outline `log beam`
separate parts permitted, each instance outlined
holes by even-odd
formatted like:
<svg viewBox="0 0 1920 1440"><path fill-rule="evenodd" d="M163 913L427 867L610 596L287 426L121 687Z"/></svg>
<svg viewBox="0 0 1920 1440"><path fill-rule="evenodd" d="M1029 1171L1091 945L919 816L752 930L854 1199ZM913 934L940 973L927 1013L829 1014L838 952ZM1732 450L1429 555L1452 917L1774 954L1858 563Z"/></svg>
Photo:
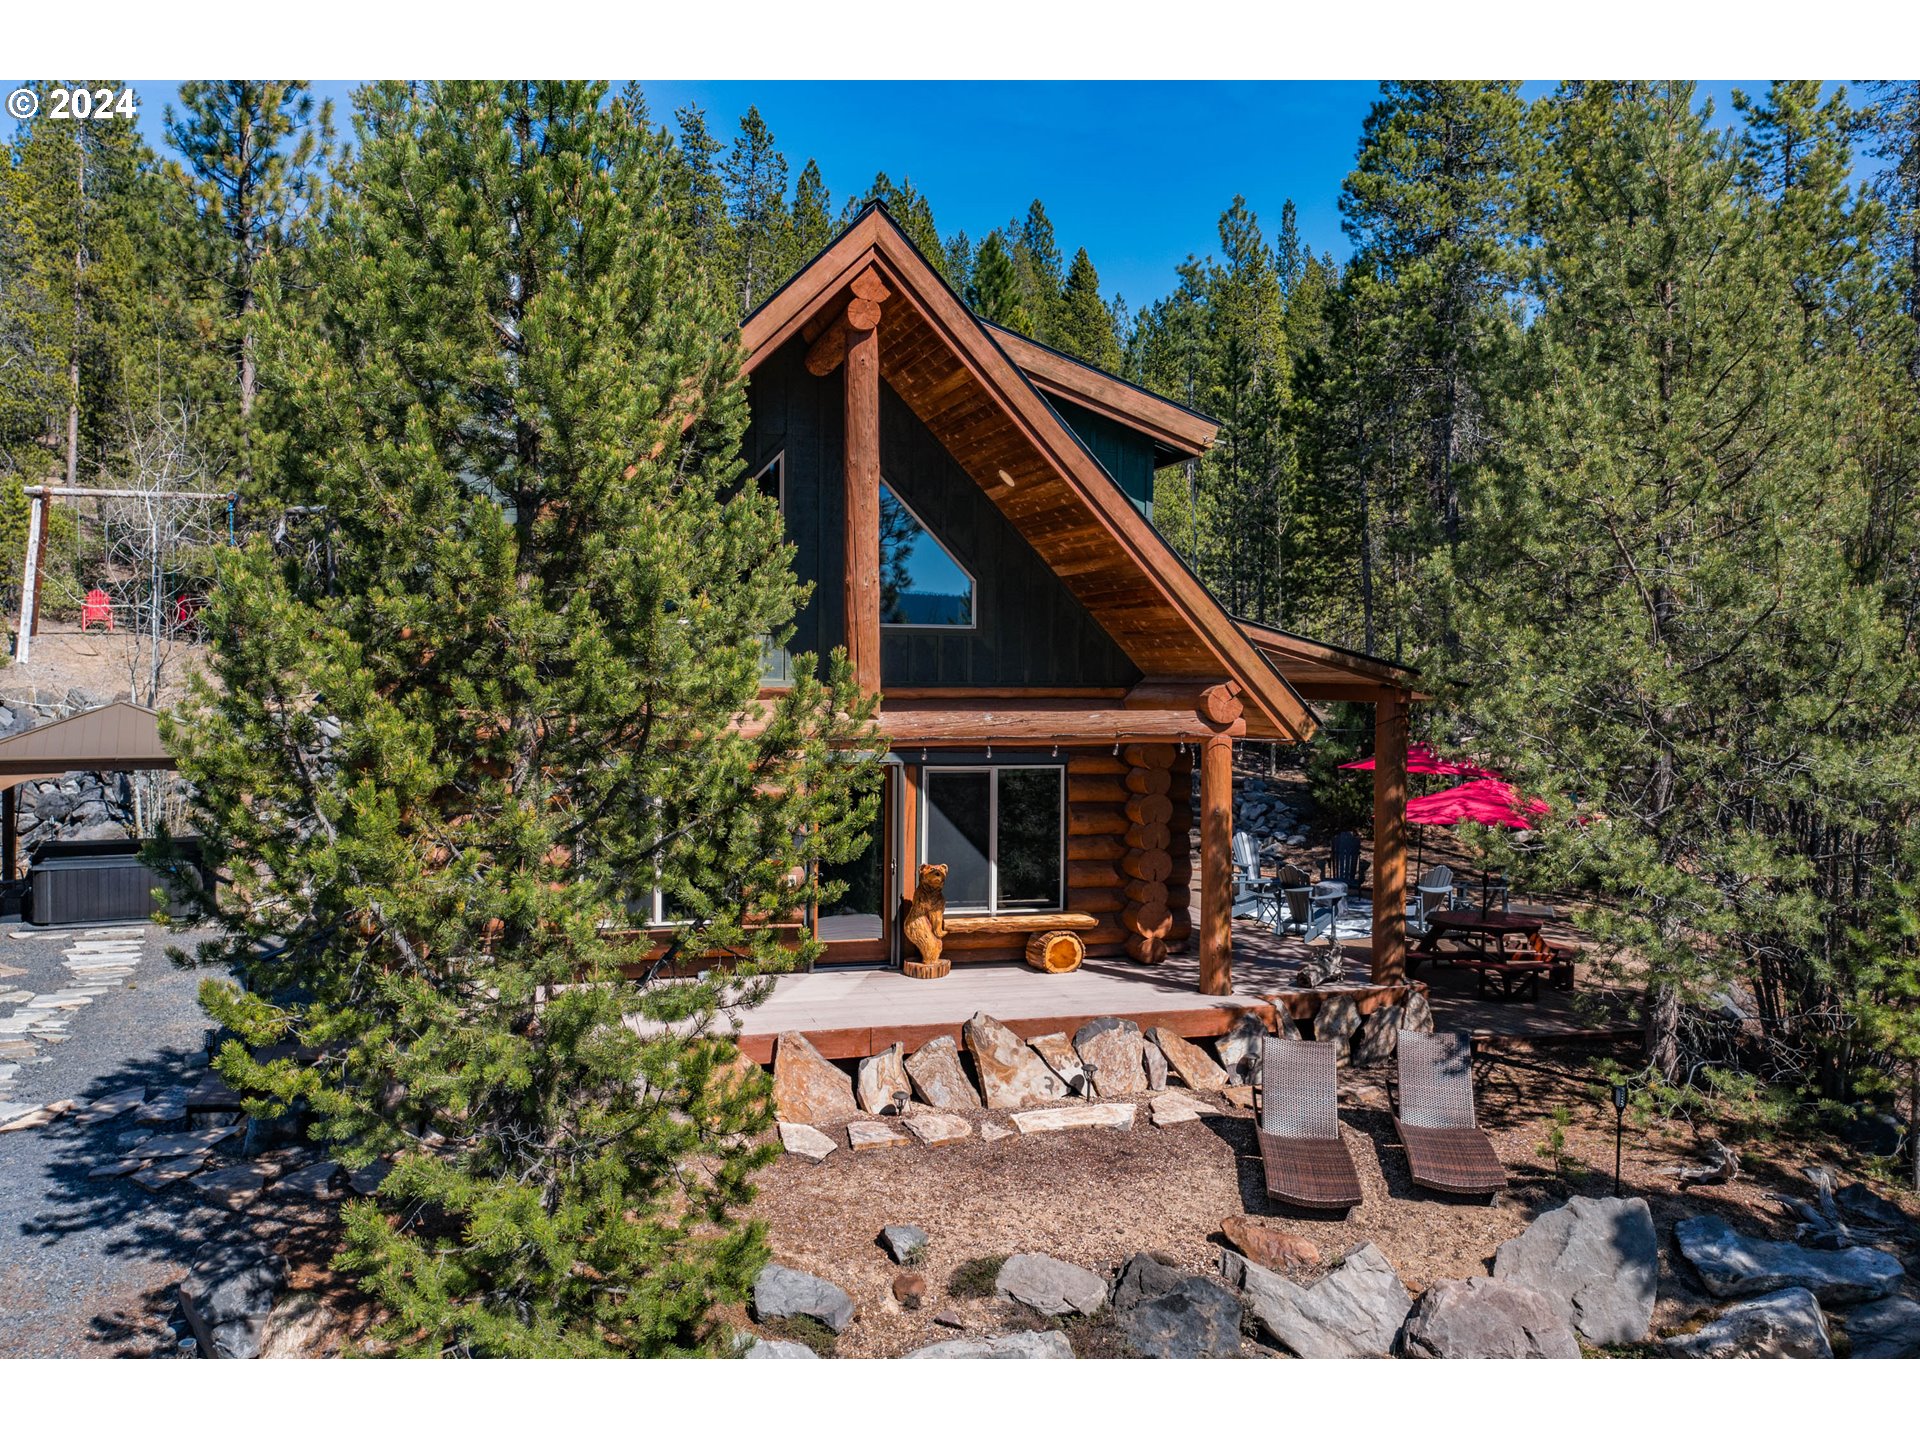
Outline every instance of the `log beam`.
<svg viewBox="0 0 1920 1440"><path fill-rule="evenodd" d="M1123 703L1128 708L1143 709L1190 710L1212 725L1229 725L1241 719L1244 713L1244 704L1239 698L1239 685L1231 681L1193 681L1146 679L1135 685L1128 693Z"/></svg>
<svg viewBox="0 0 1920 1440"><path fill-rule="evenodd" d="M1215 735L1203 743L1201 758L1201 929L1199 955L1200 992L1211 995L1232 994L1231 913L1232 743L1228 735Z"/></svg>
<svg viewBox="0 0 1920 1440"><path fill-rule="evenodd" d="M856 684L864 695L880 691L879 540L879 351L877 327L848 331L845 343L846 371L844 379L845 573L846 642Z"/></svg>
<svg viewBox="0 0 1920 1440"><path fill-rule="evenodd" d="M1407 887L1407 853L1406 836L1408 705L1404 696L1398 693L1375 702L1375 730L1372 957L1371 978L1376 983L1399 983L1404 977L1406 950L1405 904Z"/></svg>

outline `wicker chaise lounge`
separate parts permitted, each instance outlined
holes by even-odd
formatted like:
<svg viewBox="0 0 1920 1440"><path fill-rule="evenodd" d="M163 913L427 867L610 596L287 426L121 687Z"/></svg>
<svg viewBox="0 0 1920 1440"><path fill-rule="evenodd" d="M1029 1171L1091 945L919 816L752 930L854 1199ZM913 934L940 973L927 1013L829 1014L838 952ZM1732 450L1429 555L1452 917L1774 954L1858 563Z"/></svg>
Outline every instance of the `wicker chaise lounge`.
<svg viewBox="0 0 1920 1440"><path fill-rule="evenodd" d="M1491 1197L1506 1186L1506 1176L1487 1135L1476 1124L1471 1069L1471 1038L1465 1034L1401 1031L1398 1037L1398 1091L1395 1125L1406 1151L1414 1182L1430 1189L1451 1194Z"/></svg>
<svg viewBox="0 0 1920 1440"><path fill-rule="evenodd" d="M1263 1077L1259 1139L1267 1194L1274 1199L1306 1208L1345 1211L1362 1202L1361 1186L1351 1158L1339 1134L1337 1116L1337 1057L1334 1043L1269 1038L1262 1041Z"/></svg>

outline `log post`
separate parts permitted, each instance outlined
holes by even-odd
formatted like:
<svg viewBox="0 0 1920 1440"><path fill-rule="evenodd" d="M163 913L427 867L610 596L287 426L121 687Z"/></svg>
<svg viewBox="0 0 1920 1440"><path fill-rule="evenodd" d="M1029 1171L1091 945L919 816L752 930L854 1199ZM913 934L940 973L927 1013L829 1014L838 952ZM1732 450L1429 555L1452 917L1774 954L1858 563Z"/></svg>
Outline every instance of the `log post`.
<svg viewBox="0 0 1920 1440"><path fill-rule="evenodd" d="M844 452L845 500L845 592L847 649L857 685L864 695L880 690L879 551L879 364L877 331L878 307L873 302L856 299L849 307L846 345ZM865 329L853 328L857 319L869 321Z"/></svg>
<svg viewBox="0 0 1920 1440"><path fill-rule="evenodd" d="M1231 850L1232 837L1232 737L1219 733L1207 739L1202 745L1200 838L1201 848L1200 992L1211 995L1232 994L1231 916L1232 904Z"/></svg>
<svg viewBox="0 0 1920 1440"><path fill-rule="evenodd" d="M1375 737L1372 951L1371 979L1376 984L1396 984L1404 978L1406 947L1406 916L1407 870L1406 837L1408 701L1398 692L1380 698L1375 704Z"/></svg>

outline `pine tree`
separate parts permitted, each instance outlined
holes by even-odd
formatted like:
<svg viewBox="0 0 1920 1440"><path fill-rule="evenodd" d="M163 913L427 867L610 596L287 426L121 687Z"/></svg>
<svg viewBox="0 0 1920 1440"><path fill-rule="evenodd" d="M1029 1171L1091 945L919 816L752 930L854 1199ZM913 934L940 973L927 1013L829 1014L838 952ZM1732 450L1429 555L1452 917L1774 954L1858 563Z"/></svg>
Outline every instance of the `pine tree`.
<svg viewBox="0 0 1920 1440"><path fill-rule="evenodd" d="M774 139L755 106L741 120L741 132L721 169L729 221L732 261L741 315L750 311L773 290L781 236L788 224L786 204L787 162L775 146Z"/></svg>
<svg viewBox="0 0 1920 1440"><path fill-rule="evenodd" d="M830 195L817 162L810 157L797 180L789 223L782 235L778 281L782 284L814 258L831 240L834 229Z"/></svg>
<svg viewBox="0 0 1920 1440"><path fill-rule="evenodd" d="M1385 433L1374 425L1372 471L1385 522L1412 551L1425 550L1429 530L1448 548L1460 542L1460 470L1477 456L1485 372L1508 320L1504 300L1520 276L1514 223L1527 163L1525 113L1516 82L1386 82L1365 123L1356 165L1344 184L1339 208L1356 251L1350 272L1356 319L1380 333L1368 347L1392 372L1373 388L1393 397ZM1447 621L1413 614L1425 601L1414 590L1414 555L1403 549L1395 558L1391 605L1395 629L1442 637Z"/></svg>
<svg viewBox="0 0 1920 1440"><path fill-rule="evenodd" d="M0 285L0 343L8 363L0 377L0 421L16 466L40 479L57 478L68 484L95 483L121 452L128 410L150 408L159 385L144 322L156 204L153 158L129 122L116 118L94 121L52 117L51 88L120 89L116 81L39 82L40 112L17 129L0 195L0 225L9 264Z"/></svg>
<svg viewBox="0 0 1920 1440"><path fill-rule="evenodd" d="M713 267L721 264L730 242L722 182L716 167L721 143L710 133L703 108L691 103L673 112L679 134L666 181L669 209L677 235L703 264Z"/></svg>
<svg viewBox="0 0 1920 1440"><path fill-rule="evenodd" d="M262 269L277 256L286 258L321 200L332 135L331 102L316 108L306 82L298 81L187 81L180 87L181 114L168 105L163 128L180 159L165 168L191 219L171 236L170 256L184 273L202 312L209 316L217 350L226 359L229 381L218 401L205 396L204 409L218 412L196 416L202 431L215 433L220 451L235 457L234 485L245 496L252 490L251 433L258 394L257 313Z"/></svg>
<svg viewBox="0 0 1920 1440"><path fill-rule="evenodd" d="M784 643L802 599L775 505L741 477L744 389L731 301L678 240L658 197L667 158L597 85L449 82L362 90L358 146L306 300L275 291L264 306L263 384L285 397L294 428L276 488L326 509L338 573L320 577L258 543L232 553L210 607L214 676L164 728L190 782L225 935L201 956L236 966L245 990L209 980L202 999L233 1034L217 1065L258 1110L302 1104L315 1136L349 1165L398 1155L377 1196L347 1205L342 1260L386 1311L381 1341L404 1355L710 1354L722 1342L713 1307L739 1300L767 1252L758 1228L740 1222L771 1115L766 1081L731 1044L720 1010L764 995L766 973L809 958L812 942L755 922L796 913L814 894L807 877L863 846L872 811L868 716L839 654L823 684L806 662L778 701L756 702L764 636ZM656 965L628 928L658 893L676 922ZM250 1048L279 1041L298 1057L249 1059Z"/></svg>
<svg viewBox="0 0 1920 1440"><path fill-rule="evenodd" d="M1118 371L1121 359L1112 312L1099 294L1099 277L1084 247L1077 251L1064 287L1050 344L1107 371Z"/></svg>
<svg viewBox="0 0 1920 1440"><path fill-rule="evenodd" d="M1036 197L1019 223L1008 226L1008 248L1017 274L1022 307L1030 321L1032 337L1052 345L1058 324L1064 284L1062 256L1053 227L1042 202Z"/></svg>
<svg viewBox="0 0 1920 1440"><path fill-rule="evenodd" d="M1523 783L1591 820L1551 833L1549 875L1581 885L1596 899L1586 923L1633 960L1645 985L1649 1063L1671 1081L1695 1059L1681 1020L1689 1005L1738 979L1783 1035L1844 998L1824 957L1817 855L1875 826L1866 804L1913 804L1920 776L1907 733L1915 695L1913 667L1879 584L1862 583L1852 563L1865 513L1862 470L1844 435L1849 369L1801 343L1801 298L1771 236L1766 203L1739 182L1740 159L1682 83L1571 86L1549 103L1548 148L1540 185L1538 315L1498 397L1499 459L1475 477L1470 520L1453 574L1469 723ZM1800 1032L1797 1043L1828 1047L1835 1037Z"/></svg>
<svg viewBox="0 0 1920 1440"><path fill-rule="evenodd" d="M1018 276L1012 260L998 232L991 232L980 245L974 256L966 296L970 308L987 320L1023 334L1031 334L1032 324L1021 298Z"/></svg>

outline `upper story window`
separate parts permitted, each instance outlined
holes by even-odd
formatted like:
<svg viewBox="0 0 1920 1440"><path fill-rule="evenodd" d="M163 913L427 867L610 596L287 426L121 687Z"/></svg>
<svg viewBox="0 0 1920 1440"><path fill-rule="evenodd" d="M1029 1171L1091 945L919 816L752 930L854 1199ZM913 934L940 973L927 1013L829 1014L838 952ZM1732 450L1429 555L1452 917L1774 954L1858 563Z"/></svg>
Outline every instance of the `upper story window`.
<svg viewBox="0 0 1920 1440"><path fill-rule="evenodd" d="M763 639L761 683L765 688L785 688L791 686L793 677L790 654L769 637ZM766 464L754 477L754 482L766 496L774 500L784 518L784 450Z"/></svg>
<svg viewBox="0 0 1920 1440"><path fill-rule="evenodd" d="M890 486L882 482L880 489L880 622L886 626L973 628L976 622L974 580Z"/></svg>

